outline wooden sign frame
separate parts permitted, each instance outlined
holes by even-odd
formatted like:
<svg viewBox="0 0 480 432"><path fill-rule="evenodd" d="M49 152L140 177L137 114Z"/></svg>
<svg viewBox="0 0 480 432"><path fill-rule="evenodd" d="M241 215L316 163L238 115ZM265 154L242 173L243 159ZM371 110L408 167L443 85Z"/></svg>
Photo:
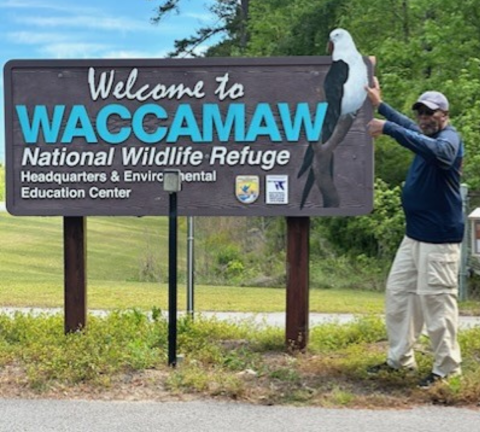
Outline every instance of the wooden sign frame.
<svg viewBox="0 0 480 432"><path fill-rule="evenodd" d="M101 60L13 60L5 65L6 168L7 210L14 215L71 216L116 215L167 215L168 203L162 191L163 170L173 168L182 170L183 188L178 215L200 216L323 216L368 214L373 207L373 146L364 126L373 117L372 106L367 102L357 115L351 129L341 143L327 153L318 180L305 203L300 203L308 175L298 176L309 145L321 145L322 123L326 108L323 80L332 63L331 57L284 57L286 58L218 59ZM325 188L334 188L340 199L330 200Z"/></svg>

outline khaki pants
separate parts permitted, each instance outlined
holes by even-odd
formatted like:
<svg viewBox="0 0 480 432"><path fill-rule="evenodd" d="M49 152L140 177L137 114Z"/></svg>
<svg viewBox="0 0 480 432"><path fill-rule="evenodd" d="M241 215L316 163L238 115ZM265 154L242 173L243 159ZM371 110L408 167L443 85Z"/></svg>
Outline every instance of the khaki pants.
<svg viewBox="0 0 480 432"><path fill-rule="evenodd" d="M457 297L458 289L458 272L460 253L460 244L435 244L419 242L405 236L398 250L387 281L386 302L386 321L389 344L387 363L393 368L408 367L416 368L413 348L425 324L434 354L433 372L443 377L453 373L461 373L461 356L457 339L458 317Z"/></svg>

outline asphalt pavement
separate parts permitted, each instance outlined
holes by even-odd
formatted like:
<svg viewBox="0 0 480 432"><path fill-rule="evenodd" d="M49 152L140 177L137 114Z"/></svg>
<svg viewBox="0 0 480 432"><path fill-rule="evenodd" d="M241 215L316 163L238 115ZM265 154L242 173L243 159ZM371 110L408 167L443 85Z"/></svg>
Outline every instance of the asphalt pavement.
<svg viewBox="0 0 480 432"><path fill-rule="evenodd" d="M221 312L203 311L199 313L204 317L234 322L245 322L262 327L263 326L272 326L285 327L286 323L286 312L264 313ZM326 323L346 324L356 319L360 315L348 314L337 314L317 313L311 312L309 315L309 327ZM0 312L12 315L17 312L28 313L36 315L44 313L53 314L64 314L63 308L53 308L49 309L37 308L25 308L1 307ZM459 326L463 329L470 328L474 326L480 326L480 316L459 316ZM109 311L99 310L89 310L87 313L101 316L107 314ZM167 317L169 312L163 312ZM186 312L179 312L180 316Z"/></svg>
<svg viewBox="0 0 480 432"><path fill-rule="evenodd" d="M186 402L117 402L79 401L0 399L0 432L104 432L108 431L123 432L164 432L297 432L437 432L441 431L474 432L480 430L480 412L476 410L434 407L424 407L407 410L373 410L335 409L252 405L241 403L231 403L204 401Z"/></svg>

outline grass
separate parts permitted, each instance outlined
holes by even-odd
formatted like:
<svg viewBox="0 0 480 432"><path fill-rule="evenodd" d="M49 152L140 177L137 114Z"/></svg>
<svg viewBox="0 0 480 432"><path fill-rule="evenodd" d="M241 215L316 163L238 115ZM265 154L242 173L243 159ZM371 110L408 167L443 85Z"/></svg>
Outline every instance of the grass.
<svg viewBox="0 0 480 432"><path fill-rule="evenodd" d="M5 201L5 168L1 163L0 166L0 202Z"/></svg>
<svg viewBox="0 0 480 432"><path fill-rule="evenodd" d="M160 217L93 217L87 219L87 238L88 308L93 309L122 309L135 308L148 311L154 307L166 309L168 304L167 298L168 234L167 219ZM63 289L63 254L62 217L15 217L0 212L0 306L25 307L62 307L64 299ZM285 287L273 288L195 285L195 310L202 311L279 312L285 311L286 292ZM384 313L384 294L379 292L341 289L311 289L308 308L313 312L367 314ZM179 227L179 309L186 308L186 245L185 220L181 217ZM480 312L479 301L469 301L459 305L465 313L476 314Z"/></svg>
<svg viewBox="0 0 480 432"><path fill-rule="evenodd" d="M167 261L167 230L166 219L149 217L141 218L115 217L117 218L87 218L87 231L88 276L90 280L129 281L137 281L151 276L166 277ZM0 265L4 278L8 281L55 282L63 277L63 237L62 218L56 217L12 217L5 213L0 213L0 233L2 245L0 252ZM179 242L179 265L185 268L185 245ZM146 267L153 262L158 265L158 268L150 268L150 276Z"/></svg>
<svg viewBox="0 0 480 432"><path fill-rule="evenodd" d="M268 288L195 286L195 309L199 311L275 312L285 311L286 291L282 289ZM88 285L88 308L93 309L121 309L136 308L142 310L148 310L155 306L165 310L167 306L167 286L163 284L126 282L94 281ZM383 295L379 293L342 290L311 290L310 295L310 311L328 313L383 313ZM35 284L15 282L8 287L0 289L0 306L25 307L63 307L63 288L61 280L55 285L48 283L35 283ZM186 302L186 290L185 286L179 286L178 306L180 310L185 308ZM2 281L1 286L6 282Z"/></svg>
<svg viewBox="0 0 480 432"><path fill-rule="evenodd" d="M423 391L416 387L417 381L432 369L432 357L426 340L422 338L417 347L419 372L382 373L373 377L366 373L367 367L384 359L386 346L384 321L376 317L364 317L345 325L327 323L311 329L309 349L306 353L290 355L285 352L283 330L270 327L259 327L251 322L229 323L197 316L193 322L185 316L178 322L178 351L184 355L184 360L174 369L167 367L167 321L155 310L150 319L142 312L130 310L110 314L104 317L90 316L88 331L64 335L62 316L0 315L0 398L19 394L23 397L88 398L143 400L165 400L209 397L270 405L281 404L335 407L400 408L422 404L437 404L453 406L476 406L480 397L480 327L461 331L459 339L464 359L464 375Z"/></svg>
<svg viewBox="0 0 480 432"><path fill-rule="evenodd" d="M158 217L133 218L123 217L107 218L87 218L87 240L88 304L91 309L118 309L136 308L149 311L153 306L167 308L167 270L168 258L167 219ZM61 307L63 303L63 246L61 218L13 217L5 213L0 213L0 267L1 271L0 286L0 306L35 307ZM272 288L205 286L195 286L195 310L261 312L277 312L285 310L285 288ZM381 293L341 290L311 290L310 311L317 312L381 313L383 309L383 297ZM184 223L181 219L179 241L179 309L186 305L185 271L186 263L186 240ZM153 278L164 282L148 282Z"/></svg>

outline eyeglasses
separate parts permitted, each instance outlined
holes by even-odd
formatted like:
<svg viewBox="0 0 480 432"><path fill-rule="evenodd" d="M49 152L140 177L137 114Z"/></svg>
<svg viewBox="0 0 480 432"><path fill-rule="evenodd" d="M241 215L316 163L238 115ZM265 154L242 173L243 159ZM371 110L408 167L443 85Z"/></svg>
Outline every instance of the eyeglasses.
<svg viewBox="0 0 480 432"><path fill-rule="evenodd" d="M419 107L416 111L416 115L419 116L432 116L439 110L433 110L425 106L421 106L423 107Z"/></svg>

